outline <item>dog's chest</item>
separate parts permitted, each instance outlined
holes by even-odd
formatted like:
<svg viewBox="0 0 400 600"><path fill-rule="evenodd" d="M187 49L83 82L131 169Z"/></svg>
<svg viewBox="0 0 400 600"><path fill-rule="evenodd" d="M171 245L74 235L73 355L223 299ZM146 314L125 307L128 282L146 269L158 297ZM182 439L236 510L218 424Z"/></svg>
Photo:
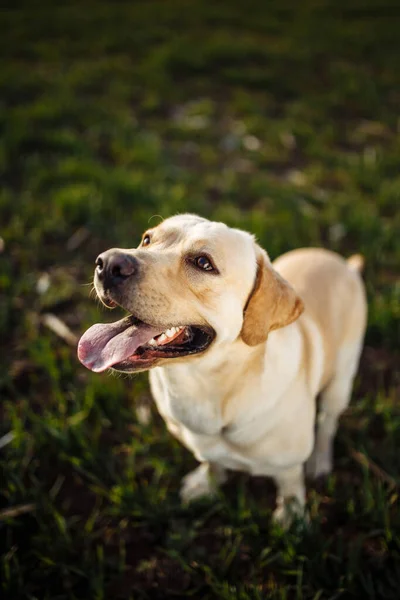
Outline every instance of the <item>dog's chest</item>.
<svg viewBox="0 0 400 600"><path fill-rule="evenodd" d="M153 395L160 413L165 420L171 420L176 423L182 425L194 433L205 435L214 435L220 431L223 425L221 411L221 402L207 389L199 387L193 392L184 385L175 385L169 381L167 384L158 373L152 373L151 379L151 386Z"/></svg>

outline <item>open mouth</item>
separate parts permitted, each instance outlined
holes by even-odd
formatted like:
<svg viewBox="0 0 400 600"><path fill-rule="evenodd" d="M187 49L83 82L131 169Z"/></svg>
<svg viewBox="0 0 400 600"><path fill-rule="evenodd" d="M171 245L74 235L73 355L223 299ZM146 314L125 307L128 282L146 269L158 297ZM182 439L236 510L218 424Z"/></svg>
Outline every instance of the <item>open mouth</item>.
<svg viewBox="0 0 400 600"><path fill-rule="evenodd" d="M79 341L78 350L78 358L87 368L95 372L101 372L110 367L120 371L134 371L149 368L157 361L161 359L169 359L196 354L204 351L212 343L216 333L208 327L190 325L180 326L173 326L165 330L145 324L131 315L115 323L107 324L97 324L88 329Z"/></svg>

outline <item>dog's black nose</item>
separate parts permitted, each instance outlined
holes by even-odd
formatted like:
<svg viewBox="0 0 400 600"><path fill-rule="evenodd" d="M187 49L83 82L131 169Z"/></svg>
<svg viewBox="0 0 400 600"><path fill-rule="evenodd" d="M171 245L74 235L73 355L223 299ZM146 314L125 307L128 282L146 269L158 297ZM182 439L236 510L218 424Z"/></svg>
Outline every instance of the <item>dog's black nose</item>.
<svg viewBox="0 0 400 600"><path fill-rule="evenodd" d="M135 274L137 270L137 260L131 255L119 250L110 249L98 256L96 260L96 273L98 278L102 283L105 289L109 289L119 284Z"/></svg>

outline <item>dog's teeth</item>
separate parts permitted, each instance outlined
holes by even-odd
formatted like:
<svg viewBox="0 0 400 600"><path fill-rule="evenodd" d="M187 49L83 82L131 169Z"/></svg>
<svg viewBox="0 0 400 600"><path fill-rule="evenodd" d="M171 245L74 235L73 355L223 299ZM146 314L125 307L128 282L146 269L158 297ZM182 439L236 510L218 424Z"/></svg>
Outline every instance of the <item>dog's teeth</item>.
<svg viewBox="0 0 400 600"><path fill-rule="evenodd" d="M168 338L172 338L178 334L180 332L186 328L184 326L180 326L178 327L172 327L168 329L156 338L157 339L153 338L147 343L152 346L156 346L161 344L165 342Z"/></svg>

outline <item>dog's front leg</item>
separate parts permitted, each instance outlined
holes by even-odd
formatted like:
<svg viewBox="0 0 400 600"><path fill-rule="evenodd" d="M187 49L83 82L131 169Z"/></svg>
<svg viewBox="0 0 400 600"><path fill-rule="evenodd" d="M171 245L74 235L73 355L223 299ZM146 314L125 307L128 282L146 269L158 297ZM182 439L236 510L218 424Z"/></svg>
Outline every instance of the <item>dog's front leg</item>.
<svg viewBox="0 0 400 600"><path fill-rule="evenodd" d="M203 462L198 467L183 478L180 493L181 498L184 503L188 503L202 497L212 497L216 495L219 485L223 484L227 478L226 470L222 467L215 463Z"/></svg>
<svg viewBox="0 0 400 600"><path fill-rule="evenodd" d="M305 502L305 492L303 464L291 468L283 470L274 476L277 486L277 506L273 515L273 519L278 522L284 527L289 527L294 518L304 516Z"/></svg>

